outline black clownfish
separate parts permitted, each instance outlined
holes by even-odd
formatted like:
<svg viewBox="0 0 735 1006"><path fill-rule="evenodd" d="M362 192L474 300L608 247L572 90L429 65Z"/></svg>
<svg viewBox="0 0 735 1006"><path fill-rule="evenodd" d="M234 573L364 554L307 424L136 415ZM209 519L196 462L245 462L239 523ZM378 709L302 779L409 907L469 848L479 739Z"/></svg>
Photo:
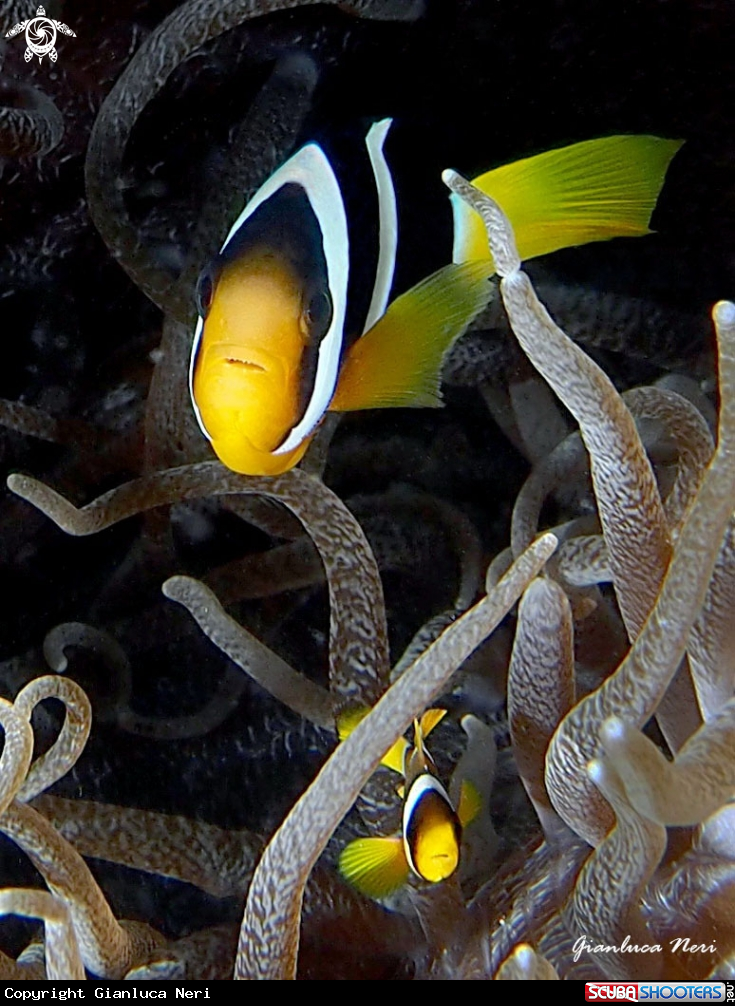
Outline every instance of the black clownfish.
<svg viewBox="0 0 735 1006"><path fill-rule="evenodd" d="M237 218L214 262L201 273L197 289L198 317L190 366L190 389L197 420L221 461L232 470L249 475L276 475L299 462L325 412L382 407L441 405L440 376L444 354L487 303L493 269L481 219L453 195L453 262L394 299L393 283L399 244L399 218L395 186L384 148L392 120L385 119L371 126L361 147L363 191L349 206L335 160L316 142L305 144L262 185ZM511 219L522 259L593 241L645 234L670 162L681 142L649 136L616 136L574 144L494 169L474 179L474 184L495 198Z"/></svg>
<svg viewBox="0 0 735 1006"><path fill-rule="evenodd" d="M437 775L435 765L425 745L425 737L443 719L446 710L430 709L414 725L414 746L401 737L382 760L382 765L404 774L402 824L400 833L392 836L360 838L349 843L342 851L339 861L339 872L352 886L372 898L387 898L405 884L411 875L428 883L439 883L452 875L459 866L462 830L479 812L479 796L471 784L463 782L459 804L456 809ZM340 718L337 725L342 740L369 710L365 709Z"/></svg>

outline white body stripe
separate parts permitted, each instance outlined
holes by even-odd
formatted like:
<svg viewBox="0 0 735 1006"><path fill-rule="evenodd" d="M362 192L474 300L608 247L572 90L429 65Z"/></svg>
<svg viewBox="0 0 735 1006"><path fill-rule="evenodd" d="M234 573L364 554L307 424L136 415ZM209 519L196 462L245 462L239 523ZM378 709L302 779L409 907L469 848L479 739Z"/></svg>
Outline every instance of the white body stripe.
<svg viewBox="0 0 735 1006"><path fill-rule="evenodd" d="M366 138L366 145L375 180L378 198L379 212L379 251L375 283L364 327L363 334L373 327L386 311L394 277L398 237L398 221L396 196L391 173L383 152L384 143L393 120L385 118L371 127Z"/></svg>
<svg viewBox="0 0 735 1006"><path fill-rule="evenodd" d="M349 271L349 241L346 214L338 181L326 156L319 146L312 143L304 147L269 179L254 198L255 208L286 183L295 182L304 188L320 226L327 269L328 285L332 297L333 315L329 329L320 344L313 392L303 417L274 452L278 455L293 450L313 431L327 409L333 396L337 381L344 329Z"/></svg>
<svg viewBox="0 0 735 1006"><path fill-rule="evenodd" d="M189 369L189 386L190 396L193 408L197 421L202 432L207 439L211 441L211 438L205 426L199 409L194 396L194 373L196 360L199 344L201 340L204 324L203 319L198 317L193 340Z"/></svg>

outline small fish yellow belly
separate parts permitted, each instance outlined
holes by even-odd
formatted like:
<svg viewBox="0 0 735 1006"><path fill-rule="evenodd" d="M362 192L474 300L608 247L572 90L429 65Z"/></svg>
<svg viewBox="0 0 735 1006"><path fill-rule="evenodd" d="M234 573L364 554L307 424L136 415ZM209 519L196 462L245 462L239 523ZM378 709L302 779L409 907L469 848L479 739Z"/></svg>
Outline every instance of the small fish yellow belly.
<svg viewBox="0 0 735 1006"><path fill-rule="evenodd" d="M404 808L404 842L406 857L410 866L416 875L429 882L437 883L447 878L457 869L460 854L461 826L454 810L443 788L433 776L424 773L413 785Z"/></svg>
<svg viewBox="0 0 735 1006"><path fill-rule="evenodd" d="M425 824L418 834L413 849L413 864L418 875L427 881L437 883L452 875L457 868L459 861L459 847L454 820L448 818Z"/></svg>

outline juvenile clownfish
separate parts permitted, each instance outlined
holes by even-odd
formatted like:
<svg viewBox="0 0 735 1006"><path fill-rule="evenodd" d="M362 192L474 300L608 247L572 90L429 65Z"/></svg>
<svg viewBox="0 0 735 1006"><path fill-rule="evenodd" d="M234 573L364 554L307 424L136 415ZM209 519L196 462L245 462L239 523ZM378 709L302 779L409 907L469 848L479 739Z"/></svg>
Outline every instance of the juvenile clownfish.
<svg viewBox="0 0 735 1006"><path fill-rule="evenodd" d="M453 875L459 864L462 828L471 821L479 809L477 795L469 785L463 787L459 808L455 809L445 788L437 777L433 761L425 746L425 737L445 715L445 710L431 709L414 725L414 746L401 737L386 755L381 764L394 769L399 758L403 759L402 772L404 776L402 826L400 834L394 836L361 838L349 843L340 855L339 869L343 877L358 890L372 898L385 898L406 884L410 875L431 883L438 883ZM368 710L356 712L351 721L338 723L341 738L345 737Z"/></svg>
<svg viewBox="0 0 735 1006"><path fill-rule="evenodd" d="M385 407L441 405L440 374L445 353L487 303L493 271L481 218L452 195L453 262L392 300L398 243L398 208L394 180L383 148L393 120L385 119L371 126L360 149L360 171L351 164L349 181L363 181L357 201L346 193L356 188L339 182L339 158L330 158L321 144L311 142L302 147L262 185L238 216L216 260L202 272L197 285L197 320L190 366L190 389L197 420L221 461L233 471L253 475L275 475L290 469L302 458L325 412ZM645 235L670 162L681 142L649 136L616 136L574 144L494 169L474 179L474 184L497 200L512 221L522 260L563 248L614 237Z"/></svg>

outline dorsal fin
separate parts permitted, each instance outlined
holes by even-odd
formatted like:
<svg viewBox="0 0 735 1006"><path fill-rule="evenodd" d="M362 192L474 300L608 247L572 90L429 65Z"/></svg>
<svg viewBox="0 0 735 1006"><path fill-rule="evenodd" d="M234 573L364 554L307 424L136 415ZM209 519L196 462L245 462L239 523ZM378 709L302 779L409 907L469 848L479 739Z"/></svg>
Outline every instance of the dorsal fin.
<svg viewBox="0 0 735 1006"><path fill-rule="evenodd" d="M374 176L378 200L379 218L379 248L374 287L363 330L366 333L383 315L387 308L393 281L396 261L398 234L398 218L396 196L392 176L384 154L383 147L389 130L392 124L392 119L385 119L371 126L366 138L367 149Z"/></svg>

